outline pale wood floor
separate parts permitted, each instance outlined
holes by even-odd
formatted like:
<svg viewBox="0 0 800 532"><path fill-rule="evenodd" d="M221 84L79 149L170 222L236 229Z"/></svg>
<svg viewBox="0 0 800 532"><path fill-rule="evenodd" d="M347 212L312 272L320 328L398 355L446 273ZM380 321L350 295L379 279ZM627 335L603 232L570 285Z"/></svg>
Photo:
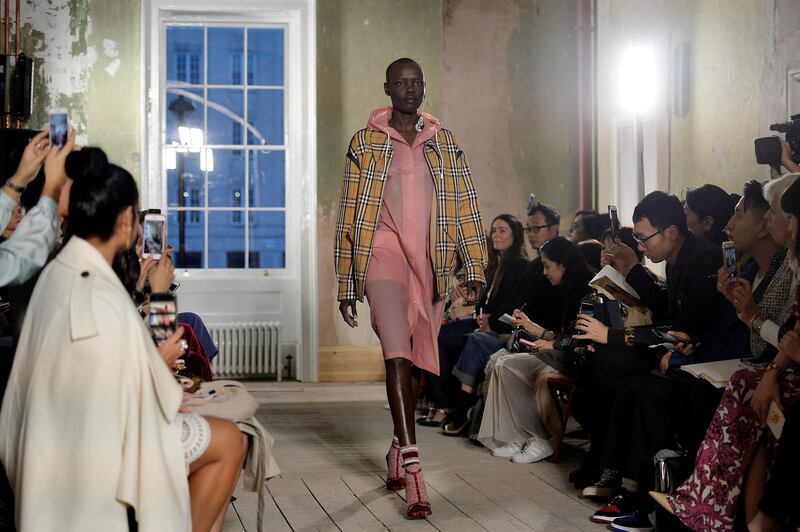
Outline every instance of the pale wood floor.
<svg viewBox="0 0 800 532"><path fill-rule="evenodd" d="M275 454L283 474L267 482L268 490L264 529L285 531L328 530L334 531L389 530L493 531L520 530L552 531L601 530L601 526L589 522L589 516L597 507L592 501L581 499L565 478L581 458L580 440L570 441L560 464L546 462L519 466L507 460L493 457L484 449L459 438L443 437L437 429L419 427L417 436L434 513L427 521L407 521L403 516L402 492L393 494L384 488L385 463L384 458L391 435L391 425L382 385L307 385L299 383L255 383L248 386L262 404L257 416L275 438ZM255 531L256 495L239 491L226 520L225 532Z"/></svg>

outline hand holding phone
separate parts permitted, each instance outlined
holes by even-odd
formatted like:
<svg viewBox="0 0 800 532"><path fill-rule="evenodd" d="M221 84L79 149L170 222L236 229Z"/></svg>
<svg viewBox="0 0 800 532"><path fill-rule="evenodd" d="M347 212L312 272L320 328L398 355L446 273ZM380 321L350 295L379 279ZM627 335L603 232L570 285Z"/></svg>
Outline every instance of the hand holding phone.
<svg viewBox="0 0 800 532"><path fill-rule="evenodd" d="M165 251L166 243L166 217L161 214L147 214L144 219L144 241L142 258L152 257L159 260Z"/></svg>

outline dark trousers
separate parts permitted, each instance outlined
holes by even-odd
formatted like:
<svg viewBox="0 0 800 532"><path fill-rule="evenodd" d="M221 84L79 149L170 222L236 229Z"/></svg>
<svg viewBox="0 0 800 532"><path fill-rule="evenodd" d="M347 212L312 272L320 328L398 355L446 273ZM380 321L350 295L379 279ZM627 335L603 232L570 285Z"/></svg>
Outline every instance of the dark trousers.
<svg viewBox="0 0 800 532"><path fill-rule="evenodd" d="M621 472L624 477L638 481L640 492L653 489L654 473L653 457L660 449L683 447L689 457L695 455L721 397L722 390L717 390L706 382L681 372L676 372L671 376L664 376L651 373L628 379L620 384L615 394L600 453L601 465Z"/></svg>
<svg viewBox="0 0 800 532"><path fill-rule="evenodd" d="M775 463L763 496L759 504L759 509L767 515L780 522L786 521L787 516L792 516L792 529L800 523L800 513L797 509L797 505L800 500L800 447L800 401L796 401L785 413L786 420L780 440Z"/></svg>
<svg viewBox="0 0 800 532"><path fill-rule="evenodd" d="M452 374L452 370L467 340L467 336L474 331L477 325L474 319L464 319L449 323L441 327L438 339L440 372L438 376L428 372L424 372L427 398L437 408L453 408L456 404L460 383Z"/></svg>
<svg viewBox="0 0 800 532"><path fill-rule="evenodd" d="M586 354L586 361L576 380L576 402L573 409L575 417L590 434L590 448L583 461L584 466L593 468L601 466L600 451L603 447L616 394L622 383L629 379L646 374L651 369L651 363L648 357L642 356L630 348L619 346L597 346L595 352Z"/></svg>
<svg viewBox="0 0 800 532"><path fill-rule="evenodd" d="M485 379L484 371L486 364L492 355L506 345L505 341L501 340L497 334L493 332L475 332L469 336L454 368L453 373L460 382L466 386L475 387Z"/></svg>

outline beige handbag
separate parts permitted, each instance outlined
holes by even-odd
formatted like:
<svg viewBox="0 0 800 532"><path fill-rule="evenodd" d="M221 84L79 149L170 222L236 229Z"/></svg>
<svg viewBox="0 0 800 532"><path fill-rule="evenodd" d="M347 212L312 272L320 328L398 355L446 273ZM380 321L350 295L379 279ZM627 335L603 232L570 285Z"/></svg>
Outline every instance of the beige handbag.
<svg viewBox="0 0 800 532"><path fill-rule="evenodd" d="M217 380L202 383L198 390L191 394L187 394L183 406L192 412L204 416L225 419L235 422L245 421L253 417L258 407L258 403L240 382L229 380Z"/></svg>

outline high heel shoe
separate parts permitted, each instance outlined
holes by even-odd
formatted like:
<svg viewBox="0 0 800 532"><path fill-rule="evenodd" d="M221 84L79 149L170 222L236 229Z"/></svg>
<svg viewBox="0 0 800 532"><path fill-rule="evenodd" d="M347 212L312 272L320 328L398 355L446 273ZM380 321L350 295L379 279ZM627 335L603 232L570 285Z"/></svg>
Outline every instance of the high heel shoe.
<svg viewBox="0 0 800 532"><path fill-rule="evenodd" d="M429 416L422 418L417 419L417 423L422 426L437 427L441 427L447 420L448 416L452 413L453 409L434 409ZM441 417L437 420L437 416Z"/></svg>
<svg viewBox="0 0 800 532"><path fill-rule="evenodd" d="M397 491L403 489L405 486L405 471L402 465L402 459L399 448L399 445L393 441L386 458L388 473L387 471L386 488L392 491Z"/></svg>
<svg viewBox="0 0 800 532"><path fill-rule="evenodd" d="M417 463L406 468L405 485L406 507L406 516L410 519L417 519L424 518L432 514L431 504L428 496L426 486L421 468Z"/></svg>

